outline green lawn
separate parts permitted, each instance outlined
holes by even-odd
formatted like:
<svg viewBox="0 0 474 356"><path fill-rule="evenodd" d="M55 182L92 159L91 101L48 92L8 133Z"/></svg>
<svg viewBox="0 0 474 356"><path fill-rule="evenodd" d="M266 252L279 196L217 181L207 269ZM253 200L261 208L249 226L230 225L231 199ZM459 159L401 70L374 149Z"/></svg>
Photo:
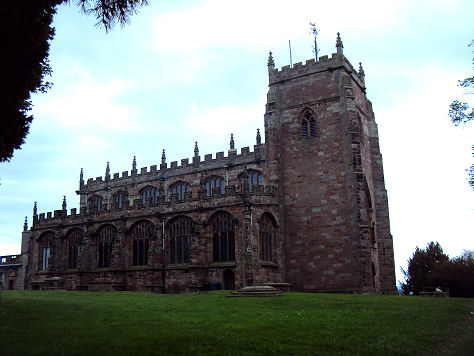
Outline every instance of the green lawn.
<svg viewBox="0 0 474 356"><path fill-rule="evenodd" d="M226 298L227 292L175 295L116 292L101 293L57 291L50 292L32 291L3 291L3 298L0 304L0 355L59 354L79 354L90 355L113 354L222 355L399 355L468 355L474 348L474 300L466 299L288 293L281 297L259 298Z"/></svg>

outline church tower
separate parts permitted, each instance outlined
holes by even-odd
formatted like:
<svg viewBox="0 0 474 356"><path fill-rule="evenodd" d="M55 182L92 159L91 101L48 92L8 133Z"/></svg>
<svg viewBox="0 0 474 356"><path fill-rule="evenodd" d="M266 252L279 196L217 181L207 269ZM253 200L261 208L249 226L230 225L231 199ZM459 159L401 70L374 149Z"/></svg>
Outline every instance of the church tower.
<svg viewBox="0 0 474 356"><path fill-rule="evenodd" d="M322 55L318 61L308 60L305 64L295 63L293 67L285 66L280 70L276 69L271 52L268 61L269 86L265 117L266 161L268 175L280 189L281 228L283 232L286 280L297 290L314 291L373 293L393 293L395 289L393 246L389 223L387 193L385 189L381 154L379 147L377 126L371 104L365 93L364 73L361 64L357 72L343 55L343 44L338 33L336 44L337 52L330 57Z"/></svg>

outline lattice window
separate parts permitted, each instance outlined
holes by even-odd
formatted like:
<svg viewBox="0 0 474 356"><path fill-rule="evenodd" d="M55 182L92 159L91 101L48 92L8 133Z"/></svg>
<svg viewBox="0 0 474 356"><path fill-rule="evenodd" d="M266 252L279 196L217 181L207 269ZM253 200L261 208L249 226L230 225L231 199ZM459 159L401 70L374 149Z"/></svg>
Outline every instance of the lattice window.
<svg viewBox="0 0 474 356"><path fill-rule="evenodd" d="M82 240L83 232L79 229L75 229L68 233L67 241L68 257L68 268L71 269L76 269L78 265L78 260L80 244L81 244Z"/></svg>
<svg viewBox="0 0 474 356"><path fill-rule="evenodd" d="M259 225L260 250L260 261L273 261L273 250L275 231L275 226L272 217L268 214L264 214L261 219Z"/></svg>
<svg viewBox="0 0 474 356"><path fill-rule="evenodd" d="M168 233L170 245L170 263L173 264L190 263L190 248L191 240L193 229L193 222L191 218L183 216L174 219L169 223L168 228Z"/></svg>
<svg viewBox="0 0 474 356"><path fill-rule="evenodd" d="M100 229L98 236L98 267L103 268L110 267L111 265L112 246L116 233L116 229L112 226L108 225Z"/></svg>
<svg viewBox="0 0 474 356"><path fill-rule="evenodd" d="M141 222L134 227L132 231L133 251L133 259L132 264L135 266L148 265L149 242L153 235L153 225L148 222Z"/></svg>
<svg viewBox="0 0 474 356"><path fill-rule="evenodd" d="M212 222L213 234L212 232L213 240L213 258L214 262L235 261L235 223L233 217L229 213L225 212L220 212L213 218Z"/></svg>
<svg viewBox="0 0 474 356"><path fill-rule="evenodd" d="M224 179L220 177L217 177L213 176L206 181L206 195L208 196L212 196L214 188L218 188L220 193L221 194L225 194L225 186L226 184Z"/></svg>
<svg viewBox="0 0 474 356"><path fill-rule="evenodd" d="M188 183L184 182L177 182L171 186L171 190L172 194L176 194L179 201L180 200L184 200L185 194L185 193L190 191L190 186Z"/></svg>
<svg viewBox="0 0 474 356"><path fill-rule="evenodd" d="M144 205L149 204L153 204L158 202L158 191L156 187L148 186L143 189L140 191L143 206Z"/></svg>

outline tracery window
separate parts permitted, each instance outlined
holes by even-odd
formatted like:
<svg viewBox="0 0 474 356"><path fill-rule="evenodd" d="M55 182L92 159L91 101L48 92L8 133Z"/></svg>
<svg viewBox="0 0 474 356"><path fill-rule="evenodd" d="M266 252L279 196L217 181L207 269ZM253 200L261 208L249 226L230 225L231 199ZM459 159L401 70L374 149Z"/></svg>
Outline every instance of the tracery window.
<svg viewBox="0 0 474 356"><path fill-rule="evenodd" d="M49 259L51 255L53 242L54 240L54 233L52 232L47 232L41 236L40 243L40 270L43 271L47 271L49 267Z"/></svg>
<svg viewBox="0 0 474 356"><path fill-rule="evenodd" d="M112 225L107 225L100 229L98 233L98 266L99 268L103 268L110 267L111 265L112 244L116 235L116 230Z"/></svg>
<svg viewBox="0 0 474 356"><path fill-rule="evenodd" d="M168 226L168 231L170 246L170 263L173 264L190 263L190 250L191 238L193 230L193 222L191 218L184 216L180 216L171 221Z"/></svg>
<svg viewBox="0 0 474 356"><path fill-rule="evenodd" d="M235 261L235 223L232 215L226 212L220 212L212 219L213 243L213 261L216 262Z"/></svg>
<svg viewBox="0 0 474 356"><path fill-rule="evenodd" d="M132 230L133 250L133 260L132 262L134 266L148 265L149 242L153 235L153 225L148 222L141 222L136 225Z"/></svg>
<svg viewBox="0 0 474 356"><path fill-rule="evenodd" d="M317 128L316 119L313 112L311 110L307 109L303 112L301 123L301 136L303 139L312 138L317 136Z"/></svg>
<svg viewBox="0 0 474 356"><path fill-rule="evenodd" d="M263 185L263 175L261 172L257 171L249 170L247 173L247 182L249 191L252 192L252 188L254 185L261 186ZM239 175L242 186L245 182L245 178L244 174Z"/></svg>
<svg viewBox="0 0 474 356"><path fill-rule="evenodd" d="M219 177L213 176L206 181L206 195L208 196L212 196L214 187L215 188L219 188L220 195L221 194L225 194L225 181L223 178Z"/></svg>
<svg viewBox="0 0 474 356"><path fill-rule="evenodd" d="M98 196L99 195L95 195L88 199L88 207L90 211L97 211L97 212L101 211L102 207L102 197Z"/></svg>
<svg viewBox="0 0 474 356"><path fill-rule="evenodd" d="M82 237L82 231L79 229L75 229L70 232L69 233L67 239L67 244L68 260L67 265L69 269L76 269L78 265L79 248L81 243Z"/></svg>
<svg viewBox="0 0 474 356"><path fill-rule="evenodd" d="M260 251L260 260L263 261L269 261L269 262L273 260L273 247L275 232L275 227L274 222L270 214L266 213L262 217L259 224L259 229Z"/></svg>
<svg viewBox="0 0 474 356"><path fill-rule="evenodd" d="M176 194L178 198L178 200L183 200L185 196L185 193L190 191L190 186L188 183L182 182L178 182L174 184L171 187L172 194Z"/></svg>
<svg viewBox="0 0 474 356"><path fill-rule="evenodd" d="M142 203L143 205L157 203L158 201L158 191L156 187L148 186L141 190L141 195Z"/></svg>
<svg viewBox="0 0 474 356"><path fill-rule="evenodd" d="M115 209L121 209L125 206L124 205L128 200L128 195L126 191L119 191L115 193L113 197L114 201L114 205Z"/></svg>

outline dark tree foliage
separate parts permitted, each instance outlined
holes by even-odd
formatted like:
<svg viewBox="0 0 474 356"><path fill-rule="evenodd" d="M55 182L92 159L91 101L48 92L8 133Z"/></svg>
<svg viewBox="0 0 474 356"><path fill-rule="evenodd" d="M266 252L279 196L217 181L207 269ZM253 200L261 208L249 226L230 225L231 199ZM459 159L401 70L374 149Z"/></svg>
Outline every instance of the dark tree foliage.
<svg viewBox="0 0 474 356"><path fill-rule="evenodd" d="M421 249L417 247L412 257L408 261L408 267L407 271L402 270L406 280L401 284L402 294L407 295L413 294L418 296L424 287L437 287L435 278L434 277L436 269L442 264L449 261L448 255L445 255L439 243L431 242L426 247L426 249Z"/></svg>
<svg viewBox="0 0 474 356"><path fill-rule="evenodd" d="M0 134L0 162L7 161L12 157L14 149L18 149L23 144L33 117L27 114L31 107L30 94L40 91L45 92L51 84L44 81L44 76L52 73L48 63L49 41L54 37L54 29L50 27L55 11L55 7L60 1L39 0L35 1L13 0L4 0L0 6L0 31L4 40L0 64L3 69L3 78L4 82L0 90L1 129Z"/></svg>
<svg viewBox="0 0 474 356"><path fill-rule="evenodd" d="M436 284L442 287L449 288L449 295L452 297L474 297L474 253L471 251L465 251L461 256L454 258L449 261L438 266L434 273L433 278Z"/></svg>
<svg viewBox="0 0 474 356"><path fill-rule="evenodd" d="M54 29L51 24L58 5L72 2L68 0L1 0L0 5L0 31L3 39L0 65L3 70L3 84L0 90L0 162L8 161L12 158L14 150L19 148L24 142L34 116L28 114L31 108L31 93L46 92L51 85L44 78L52 73L48 59L50 43L54 35ZM108 32L117 22L123 25L129 21L130 15L136 13L140 7L147 4L147 0L79 0L75 2L85 14L91 14L96 17L99 26L103 26Z"/></svg>
<svg viewBox="0 0 474 356"><path fill-rule="evenodd" d="M424 250L417 247L412 257L408 261L408 267L407 271L402 270L405 276L405 283L401 283L401 290L403 295L418 295L425 288L433 288L440 287L444 289L448 289L450 297L474 297L474 252L470 251L466 251L460 256L449 260L448 256L444 254L440 245L436 242L430 242Z"/></svg>

